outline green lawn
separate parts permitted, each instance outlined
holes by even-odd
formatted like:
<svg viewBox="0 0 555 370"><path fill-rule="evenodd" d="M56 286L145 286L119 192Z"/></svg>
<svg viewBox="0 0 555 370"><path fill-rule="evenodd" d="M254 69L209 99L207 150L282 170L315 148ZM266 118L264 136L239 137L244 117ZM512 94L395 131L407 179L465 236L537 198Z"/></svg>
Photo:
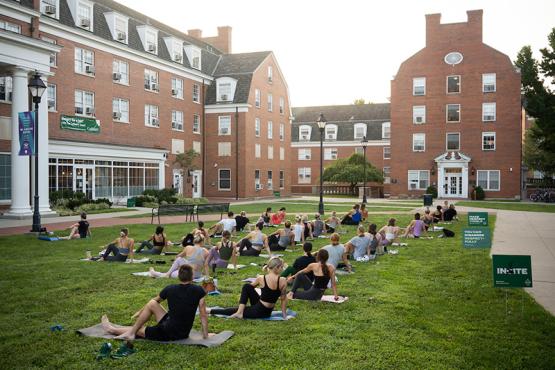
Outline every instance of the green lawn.
<svg viewBox="0 0 555 370"><path fill-rule="evenodd" d="M487 250L462 250L460 234L465 222L448 226L457 233L454 239L410 240L408 247L401 247L399 255L383 255L375 262L355 264L356 274L339 277L338 292L351 298L342 305L293 301L288 306L299 313L297 318L286 322L240 321L209 318L210 331L233 330L237 334L221 347L210 349L136 342L137 353L125 359L96 362L94 357L104 340L76 336L74 330L98 323L104 312L116 323L131 324L130 316L150 298L155 296L169 281L135 277L130 272L145 270L150 266L78 261L89 248L94 251L117 235L119 227L94 228L94 239L52 242L39 241L29 236L1 237L0 244L2 253L0 282L1 290L0 350L3 369L52 368L180 368L251 369L290 368L332 368L341 369L382 368L526 368L541 369L552 368L555 361L555 319L520 289L507 290L509 315L505 315L505 290L492 288L491 261ZM236 305L243 278L255 276L261 268L252 266L233 274L219 275L221 297L207 297L208 305ZM139 240L147 237L155 228L151 225L130 225L131 236ZM175 225L166 226L167 235L174 241L193 225ZM240 263L263 263L264 259L240 257ZM382 225L389 216L371 216L372 222ZM402 227L409 222L411 215L397 215ZM51 333L49 326L63 324L64 332ZM285 254L286 261L291 264L300 251ZM316 248L322 246L326 240L315 241ZM156 258L170 261L170 255ZM489 216L492 226L496 218Z"/></svg>
<svg viewBox="0 0 555 370"><path fill-rule="evenodd" d="M318 202L299 202L291 201L289 202L284 202L268 203L268 206L272 207L272 212L278 211L281 207L285 207L288 215L292 218L296 214L305 214L312 215L318 211ZM255 203L253 204L231 205L230 209L236 213L243 211L247 213L248 217L258 217L266 208L266 206L259 203ZM331 211L335 211L340 215L347 213L351 209L353 205L349 203L342 204L330 203L326 203L324 200L325 213L330 215ZM388 207L367 207L368 212L399 211L406 211L410 209L392 205Z"/></svg>
<svg viewBox="0 0 555 370"><path fill-rule="evenodd" d="M555 204L537 203L528 203L506 202L501 202L475 201L458 201L455 205L461 206L481 208L485 208L505 210L521 211L536 212L547 212L551 213L555 212Z"/></svg>

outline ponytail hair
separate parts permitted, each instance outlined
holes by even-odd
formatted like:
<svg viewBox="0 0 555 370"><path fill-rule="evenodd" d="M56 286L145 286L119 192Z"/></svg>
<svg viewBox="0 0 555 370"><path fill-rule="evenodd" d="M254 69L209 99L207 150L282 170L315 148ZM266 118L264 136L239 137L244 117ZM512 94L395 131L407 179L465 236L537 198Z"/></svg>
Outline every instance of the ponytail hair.
<svg viewBox="0 0 555 370"><path fill-rule="evenodd" d="M328 251L324 249L320 249L317 254L317 260L321 265L322 271L325 277L329 277L330 273L329 274L329 269L326 263L329 257Z"/></svg>
<svg viewBox="0 0 555 370"><path fill-rule="evenodd" d="M202 233L197 233L194 237L193 242L195 245L198 244L203 243L205 239Z"/></svg>
<svg viewBox="0 0 555 370"><path fill-rule="evenodd" d="M311 254L312 248L312 243L308 242L306 242L303 245L303 247L304 253L305 251L310 258L313 255Z"/></svg>
<svg viewBox="0 0 555 370"><path fill-rule="evenodd" d="M268 273L266 272L272 271L276 273L277 273L281 272L279 270L283 268L284 264L284 261L279 257L272 257L268 262L263 268L264 272Z"/></svg>

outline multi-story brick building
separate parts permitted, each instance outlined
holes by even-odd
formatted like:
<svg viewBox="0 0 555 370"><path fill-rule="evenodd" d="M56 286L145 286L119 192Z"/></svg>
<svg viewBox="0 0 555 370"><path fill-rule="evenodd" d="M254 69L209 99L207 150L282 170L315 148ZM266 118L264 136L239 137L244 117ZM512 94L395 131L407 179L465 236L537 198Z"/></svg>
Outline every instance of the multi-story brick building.
<svg viewBox="0 0 555 370"><path fill-rule="evenodd" d="M41 212L48 213L48 191L67 189L81 191L93 198L106 197L118 200L137 195L147 188L175 187L186 196L249 197L272 194L269 189L255 189L255 163L265 172L259 177L269 183L268 176L274 181L273 188L289 193L286 161L277 158L253 161L256 146L254 134L255 118L259 118L267 128L271 121L276 135L269 134L257 144L268 153L271 146L284 157L290 138L286 134L290 116L287 86L273 53L231 54L231 27L219 27L217 37L202 37L201 30L191 30L186 34L111 0L10 0L0 3L0 170L0 200L11 205L9 213L16 216L30 214L30 158L18 156L18 113L31 110L26 83L35 70L40 72L48 87L39 108L39 191ZM184 172L174 164L175 156L190 149L200 153L194 170ZM237 151L225 146L239 144L238 169L226 160ZM255 105L260 98L267 99L260 108ZM231 139L221 145L222 136ZM275 102L275 109L266 107ZM236 130L241 133L235 141Z"/></svg>

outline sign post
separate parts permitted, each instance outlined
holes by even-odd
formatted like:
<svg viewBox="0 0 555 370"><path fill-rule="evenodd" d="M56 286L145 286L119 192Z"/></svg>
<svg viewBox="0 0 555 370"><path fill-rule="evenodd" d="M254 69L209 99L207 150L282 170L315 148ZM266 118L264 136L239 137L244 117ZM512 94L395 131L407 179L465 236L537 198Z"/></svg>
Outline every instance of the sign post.
<svg viewBox="0 0 555 370"><path fill-rule="evenodd" d="M531 256L527 255L492 255L493 273L493 279L494 287L507 288L529 288L533 286L532 277Z"/></svg>
<svg viewBox="0 0 555 370"><path fill-rule="evenodd" d="M482 227L480 228L467 228L463 229L463 247L469 249L486 249L491 248L491 233L489 227Z"/></svg>

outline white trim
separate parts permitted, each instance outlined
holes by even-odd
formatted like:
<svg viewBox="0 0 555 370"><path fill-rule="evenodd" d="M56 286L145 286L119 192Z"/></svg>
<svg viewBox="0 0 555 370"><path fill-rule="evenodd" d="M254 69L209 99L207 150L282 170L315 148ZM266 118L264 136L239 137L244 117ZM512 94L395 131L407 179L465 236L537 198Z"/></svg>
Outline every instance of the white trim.
<svg viewBox="0 0 555 370"><path fill-rule="evenodd" d="M358 139L359 140L366 136L367 136L367 129L368 127L366 123L355 123L353 126L353 139L356 140ZM359 127L364 127L364 132L362 136L363 137L358 137L357 134L357 128Z"/></svg>
<svg viewBox="0 0 555 370"><path fill-rule="evenodd" d="M328 142L324 141L323 144L324 147L360 147L360 141L334 141ZM311 141L309 142L291 142L290 145L292 148L303 147L320 147L320 142ZM390 146L390 140L373 140L368 142L367 146Z"/></svg>
<svg viewBox="0 0 555 370"><path fill-rule="evenodd" d="M140 147L131 147L115 145L101 144L55 140L49 140L49 155L59 157L67 156L69 158L74 158L77 156L89 156L97 160L121 160L121 158L136 159L165 162L168 150L163 150Z"/></svg>
<svg viewBox="0 0 555 370"><path fill-rule="evenodd" d="M253 107L249 104L242 103L244 104L230 104L206 105L205 107L205 111L207 114L220 113L234 113L236 112L236 108L238 108L238 112L242 113L249 112L249 108Z"/></svg>
<svg viewBox="0 0 555 370"><path fill-rule="evenodd" d="M481 147L482 151L496 151L497 147L496 132L482 132L481 141ZM494 140L494 145L493 143L494 148L492 149L485 149L484 146L484 136L487 136L485 135L492 136L493 136Z"/></svg>
<svg viewBox="0 0 555 370"><path fill-rule="evenodd" d="M426 94L426 77L422 77L422 76L420 77L413 77L412 82L412 95L415 96L425 96ZM415 80L420 80L422 79L424 81L424 85L423 83L424 89L424 93L422 94L415 94Z"/></svg>
<svg viewBox="0 0 555 370"><path fill-rule="evenodd" d="M218 181L217 187L218 185L218 191L231 191L232 187L232 173L231 168L219 168L218 171L218 178L217 183ZM229 177L230 188L220 188L220 178L221 180L220 174L222 170L230 171L229 172L230 176Z"/></svg>
<svg viewBox="0 0 555 370"><path fill-rule="evenodd" d="M430 185L431 183L430 171L428 170L418 170L420 169L410 170L410 168L407 172L407 190L410 191L426 190ZM418 175L418 180L417 178L418 183L416 188L411 188L410 175L411 172L414 173L416 172ZM420 176L421 172L426 172L427 174L427 180L428 182L426 187L422 188L420 187L420 183L421 179Z"/></svg>
<svg viewBox="0 0 555 370"><path fill-rule="evenodd" d="M456 152L461 150L461 133L459 132L446 132L445 137L445 150L448 151L452 151ZM449 149L448 146L448 135L451 134L457 134L459 138L458 143L458 148L456 149Z"/></svg>
<svg viewBox="0 0 555 370"><path fill-rule="evenodd" d="M478 173L481 172L486 172L487 174L487 181L486 179L487 184L487 188L483 188L484 191L500 191L501 189L501 171L499 170L492 170L483 169L479 170L476 170L476 185L479 186L478 179ZM491 189L490 186L490 172L497 172L498 174L498 189Z"/></svg>
<svg viewBox="0 0 555 370"><path fill-rule="evenodd" d="M425 152L426 150L426 134L424 133L413 133L412 136L412 152ZM415 137L416 135L421 136L423 139L423 148L421 149L415 149Z"/></svg>
<svg viewBox="0 0 555 370"><path fill-rule="evenodd" d="M461 75L450 75L446 76L446 90L445 90L447 95L451 95L460 94L462 93L462 82ZM449 79L449 77L458 77L459 79L459 91L457 92L450 92L448 91L449 87L448 83Z"/></svg>
<svg viewBox="0 0 555 370"><path fill-rule="evenodd" d="M31 21L32 17L40 17L41 13L32 9L25 7L14 1L0 0L0 7L2 7L2 15L21 21L28 23L32 22Z"/></svg>
<svg viewBox="0 0 555 370"><path fill-rule="evenodd" d="M446 123L460 123L461 121L462 113L461 104L459 103L447 103L445 106L446 110L445 117ZM452 105L457 105L458 107L458 113L459 113L457 121L449 121L448 118L449 106Z"/></svg>

